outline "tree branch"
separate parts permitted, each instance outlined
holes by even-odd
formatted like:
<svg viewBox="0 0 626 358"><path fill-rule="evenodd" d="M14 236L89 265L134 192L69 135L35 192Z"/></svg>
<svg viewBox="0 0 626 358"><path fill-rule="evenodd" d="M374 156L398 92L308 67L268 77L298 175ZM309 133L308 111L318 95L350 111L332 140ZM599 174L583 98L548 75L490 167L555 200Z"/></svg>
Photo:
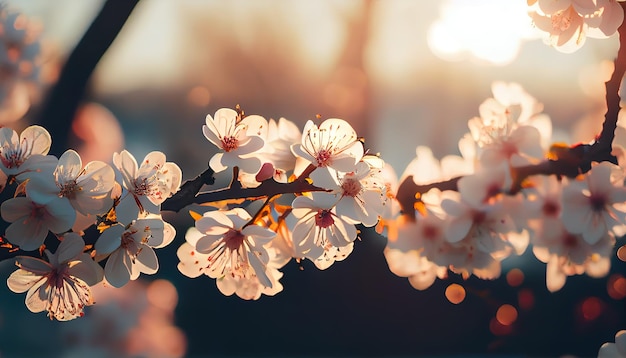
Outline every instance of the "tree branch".
<svg viewBox="0 0 626 358"><path fill-rule="evenodd" d="M178 201L177 205L174 205L169 202L173 197L165 201L160 208L163 210L178 211L184 207L191 204L215 203L226 200L235 199L255 199L267 197L272 197L282 194L298 194L306 192L311 192L328 191L326 189L315 186L303 179L288 183L281 183L277 182L273 179L269 179L262 182L258 187L252 188L246 188L230 187L213 191L198 194L193 197L187 197L183 200Z"/></svg>
<svg viewBox="0 0 626 358"><path fill-rule="evenodd" d="M116 37L135 7L139 0L107 0L100 11L68 58L61 71L58 81L49 92L43 104L35 117L34 122L48 129L53 139L50 153L59 155L65 151L68 141L72 121L78 107L84 96L88 81L92 73L99 61Z"/></svg>

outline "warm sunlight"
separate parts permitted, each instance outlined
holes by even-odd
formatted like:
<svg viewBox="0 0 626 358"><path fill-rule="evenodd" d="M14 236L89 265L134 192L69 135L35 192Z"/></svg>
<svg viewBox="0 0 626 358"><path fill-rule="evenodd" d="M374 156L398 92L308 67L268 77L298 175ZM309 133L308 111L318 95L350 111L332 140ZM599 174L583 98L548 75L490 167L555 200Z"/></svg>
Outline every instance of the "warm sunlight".
<svg viewBox="0 0 626 358"><path fill-rule="evenodd" d="M428 32L428 44L433 53L444 60L453 61L459 61L471 58L497 65L506 65L515 59L519 51L522 40L526 40L538 37L526 13L526 4L520 1L480 0L469 2L461 0L448 0L441 5L439 18L432 24Z"/></svg>

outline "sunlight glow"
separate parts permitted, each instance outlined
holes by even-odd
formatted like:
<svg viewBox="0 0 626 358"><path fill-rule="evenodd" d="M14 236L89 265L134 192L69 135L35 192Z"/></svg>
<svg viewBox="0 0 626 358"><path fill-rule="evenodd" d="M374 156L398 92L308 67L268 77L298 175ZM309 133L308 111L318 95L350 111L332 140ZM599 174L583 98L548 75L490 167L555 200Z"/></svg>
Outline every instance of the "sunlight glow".
<svg viewBox="0 0 626 358"><path fill-rule="evenodd" d="M521 1L477 0L471 2L460 0L448 0L441 5L440 16L431 26L428 33L428 44L433 53L444 60L453 61L465 60L469 57L481 60L494 65L505 65L511 62L517 57L522 40L537 38L538 34L532 26L530 18L526 15L526 3Z"/></svg>

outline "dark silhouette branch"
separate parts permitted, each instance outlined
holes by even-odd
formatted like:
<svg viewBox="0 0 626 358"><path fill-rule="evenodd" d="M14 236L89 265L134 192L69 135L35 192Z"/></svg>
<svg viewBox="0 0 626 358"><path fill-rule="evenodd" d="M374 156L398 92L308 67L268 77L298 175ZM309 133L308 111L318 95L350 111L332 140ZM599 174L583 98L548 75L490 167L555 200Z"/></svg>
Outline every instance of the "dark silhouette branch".
<svg viewBox="0 0 626 358"><path fill-rule="evenodd" d="M299 179L293 182L287 183L281 183L277 182L273 179L269 179L262 182L258 187L250 188L230 187L213 191L201 193L192 197L185 197L185 200L178 200L176 205L170 204L170 199L174 198L176 195L164 202L161 208L163 210L178 211L186 206L191 204L216 203L222 201L236 199L250 199L269 198L283 194L300 194L306 192L311 192L328 191L326 189L315 186L304 179Z"/></svg>
<svg viewBox="0 0 626 358"><path fill-rule="evenodd" d="M53 139L50 154L59 155L66 150L72 121L79 105L83 99L88 82L96 66L116 37L132 12L139 0L107 0L100 11L68 58L61 71L57 83L52 87L34 119L34 123L41 125L49 131Z"/></svg>

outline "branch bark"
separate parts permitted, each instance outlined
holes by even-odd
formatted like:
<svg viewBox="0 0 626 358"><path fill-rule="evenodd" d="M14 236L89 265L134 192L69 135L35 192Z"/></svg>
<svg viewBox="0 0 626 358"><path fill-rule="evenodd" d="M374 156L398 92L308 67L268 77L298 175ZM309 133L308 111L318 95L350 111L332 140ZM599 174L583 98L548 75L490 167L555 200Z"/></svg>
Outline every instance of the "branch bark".
<svg viewBox="0 0 626 358"><path fill-rule="evenodd" d="M61 71L58 81L51 89L35 117L34 122L48 129L53 139L50 153L59 155L65 151L67 145L72 122L79 104L83 100L88 81L101 58L115 39L135 7L139 0L107 0L94 20L68 58Z"/></svg>

